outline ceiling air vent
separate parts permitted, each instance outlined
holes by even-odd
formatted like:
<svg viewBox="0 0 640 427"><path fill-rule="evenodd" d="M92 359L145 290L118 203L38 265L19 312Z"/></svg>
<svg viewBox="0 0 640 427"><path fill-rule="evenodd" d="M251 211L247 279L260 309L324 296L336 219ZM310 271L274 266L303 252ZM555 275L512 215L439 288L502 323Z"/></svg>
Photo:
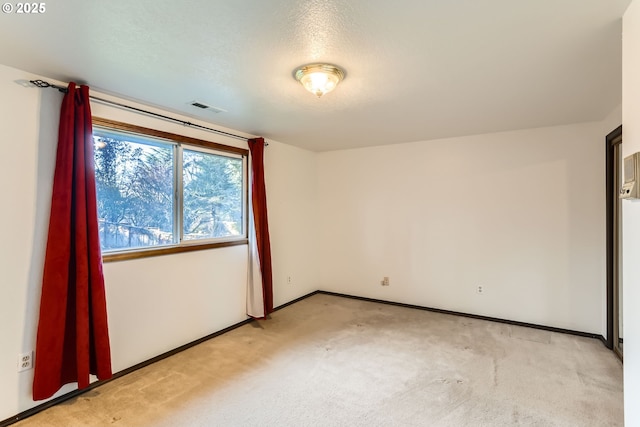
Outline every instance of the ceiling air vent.
<svg viewBox="0 0 640 427"><path fill-rule="evenodd" d="M216 107L214 107L199 101L193 101L189 103L189 104L194 107L204 110L207 110L213 113L227 112L226 111L226 110Z"/></svg>

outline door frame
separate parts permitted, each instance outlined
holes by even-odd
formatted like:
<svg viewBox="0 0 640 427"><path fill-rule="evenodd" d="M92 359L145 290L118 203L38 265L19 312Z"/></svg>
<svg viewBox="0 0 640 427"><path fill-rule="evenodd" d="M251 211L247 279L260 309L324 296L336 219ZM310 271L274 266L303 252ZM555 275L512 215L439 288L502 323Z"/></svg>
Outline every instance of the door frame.
<svg viewBox="0 0 640 427"><path fill-rule="evenodd" d="M606 136L605 154L606 170L606 275L606 297L607 319L607 336L604 344L609 348L613 350L614 346L614 272L615 267L614 263L614 245L617 240L614 237L614 212L613 205L617 200L619 196L615 184L615 146L614 141L622 136L622 124Z"/></svg>

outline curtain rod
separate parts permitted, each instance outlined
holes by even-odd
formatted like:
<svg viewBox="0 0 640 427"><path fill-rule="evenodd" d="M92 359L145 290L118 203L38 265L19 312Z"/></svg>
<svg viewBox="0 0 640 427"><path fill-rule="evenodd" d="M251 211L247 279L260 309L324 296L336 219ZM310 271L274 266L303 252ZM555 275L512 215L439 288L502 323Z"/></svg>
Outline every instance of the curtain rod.
<svg viewBox="0 0 640 427"><path fill-rule="evenodd" d="M247 141L248 138L242 136L193 123L172 117L153 112L101 98L90 95L90 99L103 103L131 110L141 113L164 119L170 121L182 124L182 125L196 128L237 139ZM69 90L65 87L49 83L42 80L30 80L30 83L40 88L52 88L66 94ZM269 145L265 140L265 146Z"/></svg>

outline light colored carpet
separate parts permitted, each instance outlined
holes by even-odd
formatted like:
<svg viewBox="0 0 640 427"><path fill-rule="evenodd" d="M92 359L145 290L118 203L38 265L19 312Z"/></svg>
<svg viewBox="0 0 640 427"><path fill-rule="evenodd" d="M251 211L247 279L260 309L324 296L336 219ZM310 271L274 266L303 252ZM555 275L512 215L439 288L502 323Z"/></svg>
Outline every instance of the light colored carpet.
<svg viewBox="0 0 640 427"><path fill-rule="evenodd" d="M49 409L14 425L18 427L37 426L426 426L623 426L622 366L618 359L597 340L485 321L327 295L317 294L274 313L269 321L254 322L99 387L77 398Z"/></svg>

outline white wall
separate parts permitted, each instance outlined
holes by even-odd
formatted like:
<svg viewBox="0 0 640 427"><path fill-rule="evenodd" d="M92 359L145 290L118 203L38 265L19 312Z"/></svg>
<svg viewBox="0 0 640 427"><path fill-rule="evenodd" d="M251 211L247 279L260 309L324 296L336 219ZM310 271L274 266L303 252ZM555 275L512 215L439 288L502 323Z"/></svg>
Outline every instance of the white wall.
<svg viewBox="0 0 640 427"><path fill-rule="evenodd" d="M623 290L624 340L624 376L625 424L631 426L640 425L640 357L640 212L640 201L623 201ZM622 149L624 157L640 150L640 0L634 0L627 9L623 19L623 138Z"/></svg>
<svg viewBox="0 0 640 427"><path fill-rule="evenodd" d="M619 108L607 121L352 150L322 153L319 162L321 237L322 288L331 291L601 334L605 334L605 222L604 137L620 123ZM390 277L390 287L379 285L384 275ZM479 284L485 290L481 296L475 292Z"/></svg>
<svg viewBox="0 0 640 427"><path fill-rule="evenodd" d="M317 250L318 219L317 212L318 195L317 184L317 154L281 143L269 141L269 145L265 150L266 175L268 195L268 210L272 253L275 260L273 267L273 279L278 291L274 296L274 306L281 305L298 297L319 289Z"/></svg>
<svg viewBox="0 0 640 427"><path fill-rule="evenodd" d="M32 370L17 374L17 354L34 349L44 252L47 230L61 94L51 89L23 88L17 81L40 77L0 65L0 118L4 156L0 156L0 181L5 183L4 203L0 213L0 223L4 225L4 238L0 250L0 258L3 281L0 289L0 421L39 404L31 400ZM247 246L224 248L104 264L113 368L116 372L245 319L245 301ZM315 221L316 187L315 154L271 141L265 156L266 179L271 227L275 304L279 305L317 289L318 283L315 272L314 233L308 231ZM247 146L242 142L95 103L91 107L94 115L236 146ZM73 390L75 386L66 386L59 394ZM286 283L286 275L292 275L293 284Z"/></svg>

